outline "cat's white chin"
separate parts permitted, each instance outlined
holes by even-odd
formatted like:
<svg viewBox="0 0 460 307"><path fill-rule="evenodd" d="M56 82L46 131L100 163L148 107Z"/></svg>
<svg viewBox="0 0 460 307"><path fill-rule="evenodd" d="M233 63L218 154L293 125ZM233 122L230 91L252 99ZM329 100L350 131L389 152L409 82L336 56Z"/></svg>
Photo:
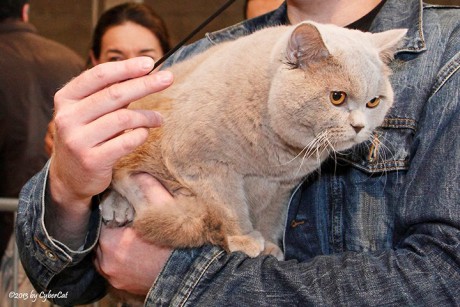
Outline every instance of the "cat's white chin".
<svg viewBox="0 0 460 307"><path fill-rule="evenodd" d="M356 135L356 136L352 142L350 143L357 144L361 143L369 139L369 135L365 134L367 135Z"/></svg>
<svg viewBox="0 0 460 307"><path fill-rule="evenodd" d="M364 137L365 136L356 135L354 138L349 140L350 141L345 141L340 143L335 146L335 151L342 151L347 150L358 144L359 144L369 139L369 137L368 136Z"/></svg>

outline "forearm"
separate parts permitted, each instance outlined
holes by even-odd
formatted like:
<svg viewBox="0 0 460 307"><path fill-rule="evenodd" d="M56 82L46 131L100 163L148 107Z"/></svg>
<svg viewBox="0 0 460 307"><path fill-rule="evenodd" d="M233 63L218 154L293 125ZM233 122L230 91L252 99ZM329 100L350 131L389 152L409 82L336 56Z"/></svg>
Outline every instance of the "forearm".
<svg viewBox="0 0 460 307"><path fill-rule="evenodd" d="M53 169L53 165L51 162L48 173L49 180L47 182L44 197L44 216L45 228L50 236L72 249L77 250L84 244L87 232L92 207L90 198L79 199L67 191L65 185L56 174Z"/></svg>
<svg viewBox="0 0 460 307"><path fill-rule="evenodd" d="M16 229L17 243L22 263L31 282L38 291L50 291L55 294L61 291L68 294L66 304L73 303L78 304L87 302L102 297L106 290L106 283L96 272L92 263L92 250L97 241L99 232L100 218L98 210L92 211L89 219L90 231L83 233L83 244L79 245L79 251L57 240L54 236L49 233L44 221L46 202L45 192L48 164L44 169L29 181L24 187L20 195Z"/></svg>
<svg viewBox="0 0 460 307"><path fill-rule="evenodd" d="M78 250L84 244L88 230L89 221L91 214L91 209L86 212L76 214L64 206L60 206L54 202L48 191L45 194L45 202L44 221L45 227L49 235L56 240L62 243L71 249Z"/></svg>
<svg viewBox="0 0 460 307"><path fill-rule="evenodd" d="M238 305L243 306L269 306L310 305L317 306L358 305L372 306L381 305L428 305L439 306L454 303L460 293L459 275L455 275L453 267L447 263L440 263L433 257L427 256L436 249L427 250L427 254L421 255L409 249L389 250L376 253L347 253L318 257L313 261L301 263L295 261L279 262L271 257L248 258L241 254L228 254L213 248L205 248L200 250L176 251L170 259L153 289L149 294L149 302L153 306L160 302L166 302L171 305L179 305L186 302L191 305L202 306ZM452 245L451 252L456 249Z"/></svg>

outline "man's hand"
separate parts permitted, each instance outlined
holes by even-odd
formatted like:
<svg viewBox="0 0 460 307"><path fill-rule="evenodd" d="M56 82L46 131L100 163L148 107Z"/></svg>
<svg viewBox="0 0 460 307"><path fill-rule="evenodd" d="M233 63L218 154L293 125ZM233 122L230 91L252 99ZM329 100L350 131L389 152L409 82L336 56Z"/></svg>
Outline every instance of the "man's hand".
<svg viewBox="0 0 460 307"><path fill-rule="evenodd" d="M133 101L168 87L173 81L171 72L162 71L151 75L144 75L152 69L154 62L150 57L138 57L126 61L101 64L85 72L70 82L55 95L55 123L54 150L50 164L49 183L51 195L55 203L63 205L70 215L78 216L88 211L92 196L96 195L104 191L110 183L112 176L112 167L119 158L131 152L146 140L149 128L161 125L162 121L161 116L154 111L142 110L129 110L125 107Z"/></svg>
<svg viewBox="0 0 460 307"><path fill-rule="evenodd" d="M88 226L92 197L102 192L109 186L112 176L112 167L117 160L132 151L146 140L149 128L156 127L162 124L161 115L153 111L145 110L128 110L126 105L145 96L159 91L169 86L173 80L172 73L164 71L146 75L153 67L154 61L149 57L139 57L124 61L105 63L86 71L71 81L55 94L54 141L54 150L50 161L48 188L52 201L47 203L45 213L45 223L49 233L56 239L74 248L79 246L84 240Z"/></svg>
<svg viewBox="0 0 460 307"><path fill-rule="evenodd" d="M96 268L108 281L115 288L139 295L146 295L169 257L171 250L167 248L161 247L148 243L138 236L132 227L110 228L102 226L99 243L96 249L96 256L94 263Z"/></svg>

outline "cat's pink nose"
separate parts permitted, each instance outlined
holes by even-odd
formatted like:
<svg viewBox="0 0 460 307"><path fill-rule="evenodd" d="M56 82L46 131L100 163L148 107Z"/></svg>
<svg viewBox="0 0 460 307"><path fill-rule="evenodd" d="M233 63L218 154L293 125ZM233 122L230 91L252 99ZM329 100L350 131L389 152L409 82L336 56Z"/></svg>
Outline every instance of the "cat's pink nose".
<svg viewBox="0 0 460 307"><path fill-rule="evenodd" d="M357 135L364 127L364 126L360 124L351 124L351 126L352 126L356 133Z"/></svg>

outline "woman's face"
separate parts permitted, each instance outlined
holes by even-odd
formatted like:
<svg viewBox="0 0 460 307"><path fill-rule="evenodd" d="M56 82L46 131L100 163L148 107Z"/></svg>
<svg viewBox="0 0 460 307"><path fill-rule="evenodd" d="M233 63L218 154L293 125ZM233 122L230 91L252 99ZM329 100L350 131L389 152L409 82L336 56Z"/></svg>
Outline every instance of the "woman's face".
<svg viewBox="0 0 460 307"><path fill-rule="evenodd" d="M149 56L157 61L163 56L163 52L159 40L151 31L144 27L132 22L128 22L109 28L102 37L101 46L101 51L99 59L94 58L91 54L93 65L111 61L120 61L139 56Z"/></svg>

